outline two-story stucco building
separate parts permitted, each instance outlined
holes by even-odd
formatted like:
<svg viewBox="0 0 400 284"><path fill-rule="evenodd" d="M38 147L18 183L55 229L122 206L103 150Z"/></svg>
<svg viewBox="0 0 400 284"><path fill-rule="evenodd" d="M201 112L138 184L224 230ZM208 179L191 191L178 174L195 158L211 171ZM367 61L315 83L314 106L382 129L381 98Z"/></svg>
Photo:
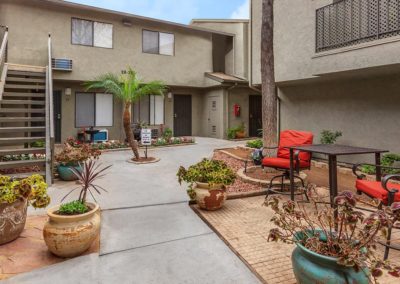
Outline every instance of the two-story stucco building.
<svg viewBox="0 0 400 284"><path fill-rule="evenodd" d="M318 136L322 129L339 130L344 133L338 142L345 144L382 148L399 153L400 149L400 25L399 1L357 0L280 0L274 2L274 46L276 81L278 89L281 129L299 129L310 130ZM257 86L261 84L260 66L261 22L262 0L251 0L250 44L251 48L249 76L251 85Z"/></svg>
<svg viewBox="0 0 400 284"><path fill-rule="evenodd" d="M248 84L248 21L218 21L194 20L190 26L57 0L6 0L0 2L0 24L8 27L8 39L7 62L13 64L35 66L47 66L47 38L50 33L52 42L54 104L56 141L61 142L70 136L75 136L80 128L91 126L108 130L110 139L123 139L122 120L122 103L110 95L85 91L83 83L107 72L119 74L129 66L136 70L144 81L161 80L168 86L168 91L164 98L151 96L134 105L132 111L132 122L145 122L155 129L161 125L171 128L176 136L203 136L225 138L227 128L245 123L249 135L255 136L260 126L261 103L258 91L250 88ZM239 105L241 109L240 115L234 115L233 105Z"/></svg>

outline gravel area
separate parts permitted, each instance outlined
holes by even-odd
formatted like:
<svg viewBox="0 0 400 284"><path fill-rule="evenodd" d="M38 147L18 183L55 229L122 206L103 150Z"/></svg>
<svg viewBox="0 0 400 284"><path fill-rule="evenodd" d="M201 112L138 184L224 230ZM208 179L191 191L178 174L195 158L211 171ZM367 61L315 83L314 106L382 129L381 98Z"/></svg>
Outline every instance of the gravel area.
<svg viewBox="0 0 400 284"><path fill-rule="evenodd" d="M227 189L228 193L247 192L261 191L262 190L261 186L252 184L246 183L238 179L237 178L233 185L227 187ZM232 168L236 173L239 169L244 167L244 162L236 159L226 154L222 153L218 151L214 151L213 159L217 160L221 160L227 163L228 166ZM248 163L248 166L253 166L253 163Z"/></svg>

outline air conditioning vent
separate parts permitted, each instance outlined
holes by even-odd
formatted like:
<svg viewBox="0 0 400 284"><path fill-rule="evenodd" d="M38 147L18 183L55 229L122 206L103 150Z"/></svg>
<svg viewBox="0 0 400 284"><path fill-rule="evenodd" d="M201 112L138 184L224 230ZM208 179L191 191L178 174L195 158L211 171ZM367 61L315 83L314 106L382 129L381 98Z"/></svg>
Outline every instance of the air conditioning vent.
<svg viewBox="0 0 400 284"><path fill-rule="evenodd" d="M72 71L72 60L70 59L66 59L52 58L52 68L53 70L68 71Z"/></svg>

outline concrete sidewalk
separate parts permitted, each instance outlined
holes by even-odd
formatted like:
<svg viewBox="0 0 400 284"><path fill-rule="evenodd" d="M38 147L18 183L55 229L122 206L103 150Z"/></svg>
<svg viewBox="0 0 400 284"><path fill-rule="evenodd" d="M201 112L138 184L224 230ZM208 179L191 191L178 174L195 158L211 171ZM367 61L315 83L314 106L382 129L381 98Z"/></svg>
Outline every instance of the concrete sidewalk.
<svg viewBox="0 0 400 284"><path fill-rule="evenodd" d="M176 178L176 173L180 165L188 166L205 157L210 157L213 149L234 145L232 142L206 138L197 138L197 145L150 150L150 155L162 158L158 164L136 165L125 162L132 154L128 151L104 153L100 159L104 165L112 164L113 166L106 178L97 183L108 189L109 193L105 193L97 199L102 209L102 222L100 255L94 254L75 258L68 261L14 277L4 283L129 283L261 283L243 263L187 205L188 200L184 186L179 185ZM77 185L59 182L50 189L53 204L58 203L65 194ZM41 214L43 211L29 211L34 214Z"/></svg>

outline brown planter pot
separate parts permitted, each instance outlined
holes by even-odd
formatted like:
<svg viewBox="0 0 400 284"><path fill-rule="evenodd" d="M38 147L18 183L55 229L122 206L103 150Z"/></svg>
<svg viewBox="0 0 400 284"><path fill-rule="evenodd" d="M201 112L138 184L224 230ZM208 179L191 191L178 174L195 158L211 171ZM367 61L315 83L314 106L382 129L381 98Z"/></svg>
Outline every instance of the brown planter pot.
<svg viewBox="0 0 400 284"><path fill-rule="evenodd" d="M54 213L59 209L59 206L51 208L47 211L49 218L48 222L44 225L43 236L48 249L54 254L61 257L74 257L79 255L88 250L100 232L100 218L99 205L97 204L87 203L92 210L84 214L69 216L58 215Z"/></svg>
<svg viewBox="0 0 400 284"><path fill-rule="evenodd" d="M206 183L197 182L194 189L196 194L196 199L195 197L197 203L201 209L209 210L211 211L219 209L223 206L227 197L227 193L224 185L220 184L210 186Z"/></svg>
<svg viewBox="0 0 400 284"><path fill-rule="evenodd" d="M19 200L11 204L7 203L0 203L0 245L10 242L18 238L24 229L25 224L27 215L27 202L24 198L24 200Z"/></svg>
<svg viewBox="0 0 400 284"><path fill-rule="evenodd" d="M246 137L244 130L243 132L236 132L235 137L237 139L242 139Z"/></svg>

